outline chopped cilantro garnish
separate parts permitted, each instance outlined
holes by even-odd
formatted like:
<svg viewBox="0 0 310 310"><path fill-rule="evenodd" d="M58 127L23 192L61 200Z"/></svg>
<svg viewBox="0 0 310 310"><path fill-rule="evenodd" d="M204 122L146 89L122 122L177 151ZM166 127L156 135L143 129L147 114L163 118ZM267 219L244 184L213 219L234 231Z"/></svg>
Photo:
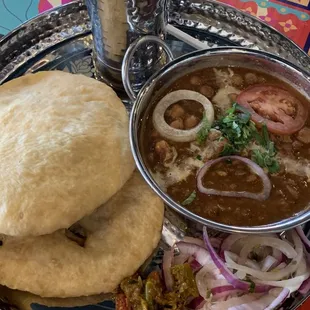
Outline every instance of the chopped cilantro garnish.
<svg viewBox="0 0 310 310"><path fill-rule="evenodd" d="M274 142L270 140L267 128L268 127L264 124L262 128L262 135L258 137L260 137L260 139L256 139L261 146L264 147L264 150L256 149L253 150L252 159L255 162L261 167L263 168L267 168L270 173L276 173L279 171L280 167L278 162L276 158L277 151L275 147Z"/></svg>
<svg viewBox="0 0 310 310"><path fill-rule="evenodd" d="M222 155L231 155L236 153L240 151L247 146L249 142L253 137L255 132L257 132L255 125L251 120L251 114L247 110L235 103L227 112L225 116L220 119L217 124L224 137L228 139L231 145L223 149Z"/></svg>
<svg viewBox="0 0 310 310"><path fill-rule="evenodd" d="M184 206L191 204L196 198L196 191L194 190L181 204Z"/></svg>
<svg viewBox="0 0 310 310"><path fill-rule="evenodd" d="M197 155L196 158L196 159L201 161L202 159L201 155Z"/></svg>
<svg viewBox="0 0 310 310"><path fill-rule="evenodd" d="M255 289L255 285L256 286L254 282L250 280L249 283L250 281L249 293L254 293Z"/></svg>
<svg viewBox="0 0 310 310"><path fill-rule="evenodd" d="M205 113L204 112L202 122L202 126L198 133L197 134L197 141L200 145L204 143L208 136L211 126L207 118Z"/></svg>
<svg viewBox="0 0 310 310"><path fill-rule="evenodd" d="M267 168L270 173L274 173L278 172L280 168L276 157L277 151L275 147L274 142L270 140L269 134L266 125L263 125L261 133L258 132L254 124L251 120L251 115L247 109L235 103L226 113L226 115L219 120L216 125L222 133L229 143L225 144L224 148L221 153L221 156L227 156L236 154L243 150L254 138L260 146L261 145L264 149L254 149L252 153L252 160L254 161L263 168Z"/></svg>

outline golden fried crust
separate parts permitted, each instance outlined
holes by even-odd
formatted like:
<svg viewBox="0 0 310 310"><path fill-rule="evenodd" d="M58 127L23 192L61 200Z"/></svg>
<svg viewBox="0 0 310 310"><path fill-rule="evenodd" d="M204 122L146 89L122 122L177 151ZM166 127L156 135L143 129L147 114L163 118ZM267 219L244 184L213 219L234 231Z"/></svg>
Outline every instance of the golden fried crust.
<svg viewBox="0 0 310 310"><path fill-rule="evenodd" d="M1 296L6 298L10 304L14 305L20 310L32 310L31 304L37 304L46 306L51 307L77 307L97 304L102 302L105 300L110 300L114 297L113 294L103 294L85 297L63 298L43 298L33 294L26 292L16 290L12 290L6 287L0 287L0 292Z"/></svg>
<svg viewBox="0 0 310 310"><path fill-rule="evenodd" d="M123 186L134 170L134 163L130 150L128 130L128 117L125 107L112 89L106 85L88 77L57 71L52 71L27 75L9 82L0 87L0 233L13 236L24 236L49 234L59 229L68 227L103 204Z"/></svg>
<svg viewBox="0 0 310 310"><path fill-rule="evenodd" d="M124 278L133 274L139 267L152 253L160 240L164 210L163 202L147 185L138 172L135 172L125 186L104 205L91 215L81 220L79 224L83 227L86 232L87 238L83 247L67 238L63 230L58 231L49 235L23 238L7 237L3 239L3 245L0 249L0 283L11 288L30 292L43 297L69 297L86 296L113 292Z"/></svg>

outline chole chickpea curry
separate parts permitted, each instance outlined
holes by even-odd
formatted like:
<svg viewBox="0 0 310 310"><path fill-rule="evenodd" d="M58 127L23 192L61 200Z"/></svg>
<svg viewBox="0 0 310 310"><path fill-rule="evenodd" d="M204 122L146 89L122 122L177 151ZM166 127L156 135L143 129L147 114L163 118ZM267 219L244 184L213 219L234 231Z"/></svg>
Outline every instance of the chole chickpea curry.
<svg viewBox="0 0 310 310"><path fill-rule="evenodd" d="M140 127L140 146L143 157L154 179L167 194L177 202L198 215L221 223L244 226L263 225L290 217L308 207L310 196L308 186L310 178L310 122L308 117L309 101L296 90L275 77L263 73L241 68L210 68L194 72L180 78L171 84L146 111Z"/></svg>

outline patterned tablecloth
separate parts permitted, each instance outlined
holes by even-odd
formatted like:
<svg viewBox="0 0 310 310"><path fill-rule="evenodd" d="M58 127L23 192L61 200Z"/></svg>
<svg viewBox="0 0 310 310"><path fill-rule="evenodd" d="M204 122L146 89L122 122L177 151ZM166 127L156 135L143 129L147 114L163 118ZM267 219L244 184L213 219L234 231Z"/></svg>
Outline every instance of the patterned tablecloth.
<svg viewBox="0 0 310 310"><path fill-rule="evenodd" d="M229 0L219 0L225 3L231 5L261 19L283 33L294 41L310 55L310 0ZM73 0L0 0L0 34L5 34L23 22L39 13L52 8L72 1Z"/></svg>
<svg viewBox="0 0 310 310"><path fill-rule="evenodd" d="M301 47L310 55L310 0L227 0L219 0L222 2L233 6L261 19L275 28L297 43ZM26 20L40 13L57 6L71 2L73 0L0 0L0 34L5 34ZM300 310L310 310L310 300L299 309Z"/></svg>

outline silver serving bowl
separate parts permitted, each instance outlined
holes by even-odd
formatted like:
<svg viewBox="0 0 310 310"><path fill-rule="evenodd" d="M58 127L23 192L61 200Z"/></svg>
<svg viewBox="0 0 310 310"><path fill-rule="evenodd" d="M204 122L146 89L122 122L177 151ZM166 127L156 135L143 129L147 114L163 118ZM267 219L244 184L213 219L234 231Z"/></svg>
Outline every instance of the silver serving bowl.
<svg viewBox="0 0 310 310"><path fill-rule="evenodd" d="M153 99L170 86L174 81L187 74L202 68L230 66L252 69L267 73L280 79L296 88L303 96L310 100L310 77L309 73L304 71L291 63L274 55L265 52L241 48L231 48L227 47L196 51L173 60L152 76L146 83L137 95L131 90L129 79L127 72L130 62L131 56L136 48L142 43L136 41L128 51L123 66L123 80L125 88L128 94L134 102L130 120L130 136L132 152L138 168L145 180L151 187L164 201L167 205L191 221L222 231L228 232L251 233L263 233L278 232L289 229L304 223L310 219L310 200L308 207L306 206L305 210L287 219L266 225L256 226L232 226L213 221L199 216L188 210L169 197L160 187L153 178L144 161L139 146L139 133L141 121ZM171 61L172 55L165 44L161 43ZM139 41L149 40L153 38L145 38Z"/></svg>

